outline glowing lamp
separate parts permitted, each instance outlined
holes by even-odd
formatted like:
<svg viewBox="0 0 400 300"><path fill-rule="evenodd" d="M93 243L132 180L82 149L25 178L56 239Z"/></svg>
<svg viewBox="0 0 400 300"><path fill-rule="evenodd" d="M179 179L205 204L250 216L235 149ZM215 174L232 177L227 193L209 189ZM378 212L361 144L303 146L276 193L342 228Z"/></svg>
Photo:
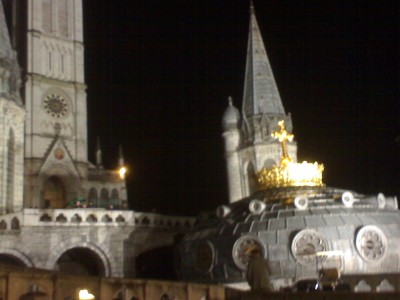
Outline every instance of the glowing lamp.
<svg viewBox="0 0 400 300"><path fill-rule="evenodd" d="M86 300L95 299L95 296L93 294L89 293L87 289L84 289L79 291L79 299L82 300Z"/></svg>
<svg viewBox="0 0 400 300"><path fill-rule="evenodd" d="M119 169L118 173L119 171L119 175L121 179L125 179L126 174L127 172L127 168L124 166L123 166Z"/></svg>

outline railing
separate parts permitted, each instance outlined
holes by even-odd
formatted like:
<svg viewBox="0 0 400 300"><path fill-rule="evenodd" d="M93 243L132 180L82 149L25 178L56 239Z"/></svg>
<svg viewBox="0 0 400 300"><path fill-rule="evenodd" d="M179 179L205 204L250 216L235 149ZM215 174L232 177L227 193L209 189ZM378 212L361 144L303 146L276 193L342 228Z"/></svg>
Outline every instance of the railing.
<svg viewBox="0 0 400 300"><path fill-rule="evenodd" d="M0 230L19 230L24 226L32 227L37 226L61 226L124 226L147 227L172 228L180 229L191 228L196 224L196 219L192 217L170 216L153 213L148 213L125 210L110 210L99 208L75 208L73 209L24 209L20 212L8 214L0 215Z"/></svg>

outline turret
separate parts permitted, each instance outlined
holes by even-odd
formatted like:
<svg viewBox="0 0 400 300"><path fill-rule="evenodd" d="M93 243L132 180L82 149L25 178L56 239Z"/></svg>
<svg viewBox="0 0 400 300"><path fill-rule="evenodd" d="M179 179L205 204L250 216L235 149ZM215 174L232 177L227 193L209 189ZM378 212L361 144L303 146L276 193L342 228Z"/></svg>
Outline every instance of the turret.
<svg viewBox="0 0 400 300"><path fill-rule="evenodd" d="M222 123L223 129L223 136L225 143L225 156L227 168L227 176L229 196L230 202L237 200L235 195L241 194L240 171L239 159L237 151L239 147L240 143L240 133L239 129L240 121L240 114L237 108L233 105L233 101L230 96L228 99L228 106L225 111L223 117Z"/></svg>
<svg viewBox="0 0 400 300"><path fill-rule="evenodd" d="M98 136L97 138L96 151L95 156L96 160L96 164L97 168L103 168L102 161L102 152L101 148L100 139Z"/></svg>

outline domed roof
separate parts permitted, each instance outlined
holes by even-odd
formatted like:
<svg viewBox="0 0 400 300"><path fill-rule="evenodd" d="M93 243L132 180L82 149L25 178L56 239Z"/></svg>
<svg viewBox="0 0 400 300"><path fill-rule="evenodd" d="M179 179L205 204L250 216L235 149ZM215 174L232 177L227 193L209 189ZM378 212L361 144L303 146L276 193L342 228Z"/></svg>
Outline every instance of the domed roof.
<svg viewBox="0 0 400 300"><path fill-rule="evenodd" d="M239 111L233 104L232 98L230 96L228 99L229 104L224 113L222 122L224 131L226 131L238 128L238 124L240 120L240 115Z"/></svg>

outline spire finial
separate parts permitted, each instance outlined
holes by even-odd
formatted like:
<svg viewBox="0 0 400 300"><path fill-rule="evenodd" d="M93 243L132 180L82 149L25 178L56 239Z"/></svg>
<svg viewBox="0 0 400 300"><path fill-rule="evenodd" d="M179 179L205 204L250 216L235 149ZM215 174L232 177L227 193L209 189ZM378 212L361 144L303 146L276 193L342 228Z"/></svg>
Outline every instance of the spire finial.
<svg viewBox="0 0 400 300"><path fill-rule="evenodd" d="M229 106L232 106L233 104L233 100L231 96L228 97L228 102Z"/></svg>
<svg viewBox="0 0 400 300"><path fill-rule="evenodd" d="M253 0L250 0L250 13L253 14L254 14L254 5Z"/></svg>
<svg viewBox="0 0 400 300"><path fill-rule="evenodd" d="M100 138L101 137L97 136L96 153L95 152L96 156L96 164L98 168L103 168L102 163L102 152L101 147Z"/></svg>
<svg viewBox="0 0 400 300"><path fill-rule="evenodd" d="M119 145L119 157L118 161L119 165L119 169L118 172L121 179L124 180L126 175L127 170L127 166L126 168L124 158L123 156L122 145Z"/></svg>
<svg viewBox="0 0 400 300"><path fill-rule="evenodd" d="M119 155L118 162L120 167L124 166L125 164L124 158L123 154L122 145L119 145Z"/></svg>

